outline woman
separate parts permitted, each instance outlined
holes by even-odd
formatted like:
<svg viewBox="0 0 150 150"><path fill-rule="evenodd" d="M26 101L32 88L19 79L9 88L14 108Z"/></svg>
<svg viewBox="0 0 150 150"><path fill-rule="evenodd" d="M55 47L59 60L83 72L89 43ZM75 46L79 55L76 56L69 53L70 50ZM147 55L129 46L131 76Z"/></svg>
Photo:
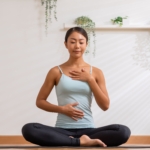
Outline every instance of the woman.
<svg viewBox="0 0 150 150"><path fill-rule="evenodd" d="M97 103L100 108L105 111L109 108L110 101L105 84L105 80L102 71L99 69L90 65L83 60L83 55L85 51L88 41L88 37L86 32L83 28L75 27L68 30L66 34L64 43L70 55L69 59L64 63L58 66L53 67L48 73L44 83L40 90L36 100L37 107L49 112L53 112L58 113L57 119L55 127L47 126L42 124L36 123L29 123L23 126L22 131L23 136L26 140L38 145L45 146L99 146L103 147L110 146L117 146L122 144L126 142L130 135L130 129L123 125L115 124L97 128L95 128L91 110L90 105L91 107L92 97L94 96ZM58 106L50 103L46 99L55 85L58 102Z"/></svg>

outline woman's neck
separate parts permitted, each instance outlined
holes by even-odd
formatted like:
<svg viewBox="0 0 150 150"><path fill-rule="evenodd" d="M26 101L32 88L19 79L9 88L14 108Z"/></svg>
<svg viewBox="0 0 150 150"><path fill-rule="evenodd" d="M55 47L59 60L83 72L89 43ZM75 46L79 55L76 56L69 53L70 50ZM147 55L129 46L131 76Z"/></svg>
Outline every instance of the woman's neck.
<svg viewBox="0 0 150 150"><path fill-rule="evenodd" d="M76 58L78 59L73 58L69 58L69 59L65 64L70 67L82 67L86 65L88 64L82 59L84 58Z"/></svg>

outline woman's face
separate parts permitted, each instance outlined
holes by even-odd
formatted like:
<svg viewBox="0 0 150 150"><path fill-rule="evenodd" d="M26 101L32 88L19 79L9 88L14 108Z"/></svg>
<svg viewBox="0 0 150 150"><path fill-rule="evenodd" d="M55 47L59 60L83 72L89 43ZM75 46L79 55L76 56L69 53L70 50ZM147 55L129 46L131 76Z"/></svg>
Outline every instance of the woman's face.
<svg viewBox="0 0 150 150"><path fill-rule="evenodd" d="M86 48L87 44L86 38L81 34L77 32L73 31L75 32L71 32L73 33L68 37L67 42L67 44L65 41L65 45L69 52L72 57L78 58L82 56Z"/></svg>

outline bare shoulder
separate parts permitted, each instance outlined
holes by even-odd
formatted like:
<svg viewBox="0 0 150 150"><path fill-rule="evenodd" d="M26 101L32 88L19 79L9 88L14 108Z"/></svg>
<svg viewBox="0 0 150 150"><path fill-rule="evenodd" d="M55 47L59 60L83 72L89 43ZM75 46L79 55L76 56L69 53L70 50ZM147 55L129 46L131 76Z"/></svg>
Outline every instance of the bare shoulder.
<svg viewBox="0 0 150 150"><path fill-rule="evenodd" d="M48 73L50 75L58 75L59 73L59 71L58 66L54 66L56 67L51 68Z"/></svg>
<svg viewBox="0 0 150 150"><path fill-rule="evenodd" d="M102 70L96 67L92 66L93 70L92 68L93 72L92 70L93 74L94 78L95 76L96 81L100 80L104 80L104 75Z"/></svg>
<svg viewBox="0 0 150 150"><path fill-rule="evenodd" d="M59 71L58 66L56 66L52 68L48 71L46 79L47 81L52 80L50 81L56 82L57 78L60 74Z"/></svg>
<svg viewBox="0 0 150 150"><path fill-rule="evenodd" d="M102 70L94 66L92 66L94 72L97 73L103 73Z"/></svg>

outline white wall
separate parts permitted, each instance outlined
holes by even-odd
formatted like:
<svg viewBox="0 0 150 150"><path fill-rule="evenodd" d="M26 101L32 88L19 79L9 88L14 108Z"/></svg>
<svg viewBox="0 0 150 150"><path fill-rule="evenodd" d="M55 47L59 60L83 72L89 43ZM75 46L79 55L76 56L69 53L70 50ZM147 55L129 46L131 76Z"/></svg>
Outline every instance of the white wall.
<svg viewBox="0 0 150 150"><path fill-rule="evenodd" d="M21 135L21 128L26 123L33 122L37 122L49 125L54 126L57 114L46 112L37 108L35 105L35 100L39 90L44 81L46 75L51 67L61 64L68 59L68 53L63 44L66 31L63 28L63 23L71 24L78 17L84 15L88 16L97 23L108 24L109 20L119 15L124 16L128 15L132 23L137 23L150 24L150 8L149 10L150 0L76 0L58 0L57 7L57 15L58 19L57 23L53 18L53 23L49 25L48 33L48 37L45 36L45 25L44 6L41 6L41 0L1 0L0 3L0 127L0 135ZM106 31L96 30L96 45L97 49L95 58L89 55L84 57L87 62L101 69L104 73L108 91L111 102L110 108L105 112L99 109L94 100L92 106L94 120L97 127L115 123L123 124L129 126L132 132L132 135L149 135L150 133L150 78L150 71L143 68L135 64L132 56L135 52L136 42L141 43L149 37L148 31L137 30L133 31ZM57 104L55 90L54 88L48 99L52 103ZM148 46L148 41L142 45Z"/></svg>

